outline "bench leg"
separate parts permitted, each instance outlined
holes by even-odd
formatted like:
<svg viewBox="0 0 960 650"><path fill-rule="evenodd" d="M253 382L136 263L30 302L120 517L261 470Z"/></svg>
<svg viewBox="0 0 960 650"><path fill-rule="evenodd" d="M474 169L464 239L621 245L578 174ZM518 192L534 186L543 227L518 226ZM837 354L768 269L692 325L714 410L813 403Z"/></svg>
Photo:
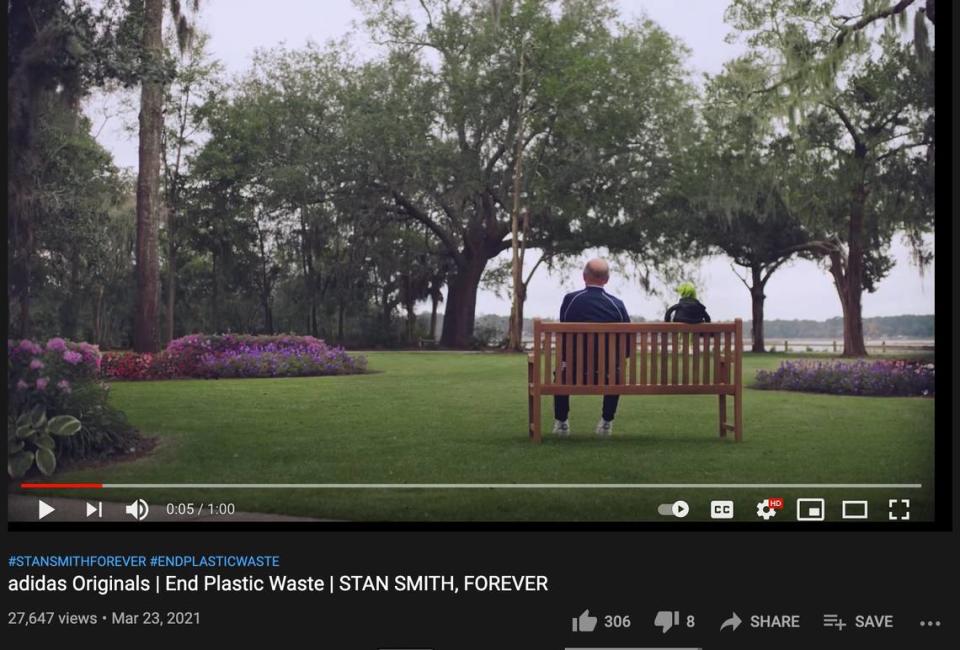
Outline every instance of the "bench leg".
<svg viewBox="0 0 960 650"><path fill-rule="evenodd" d="M726 423L727 419L726 396L724 393L719 396L719 434L721 438L726 437Z"/></svg>
<svg viewBox="0 0 960 650"><path fill-rule="evenodd" d="M742 408L742 388L737 391L734 397L734 424L735 442L741 442L742 440L743 427Z"/></svg>
<svg viewBox="0 0 960 650"><path fill-rule="evenodd" d="M528 434L532 437L534 428L533 397L532 391L528 391Z"/></svg>
<svg viewBox="0 0 960 650"><path fill-rule="evenodd" d="M531 440L536 443L540 443L542 440L541 429L541 397L538 392L530 396L532 402L531 407Z"/></svg>

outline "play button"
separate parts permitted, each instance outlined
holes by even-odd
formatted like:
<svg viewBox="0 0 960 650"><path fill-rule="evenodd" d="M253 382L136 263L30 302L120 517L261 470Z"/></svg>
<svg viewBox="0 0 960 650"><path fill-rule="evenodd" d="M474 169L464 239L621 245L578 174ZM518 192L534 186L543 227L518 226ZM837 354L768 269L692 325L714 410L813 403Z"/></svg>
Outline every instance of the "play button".
<svg viewBox="0 0 960 650"><path fill-rule="evenodd" d="M41 500L38 500L38 519L41 520L50 514L55 511L55 508Z"/></svg>

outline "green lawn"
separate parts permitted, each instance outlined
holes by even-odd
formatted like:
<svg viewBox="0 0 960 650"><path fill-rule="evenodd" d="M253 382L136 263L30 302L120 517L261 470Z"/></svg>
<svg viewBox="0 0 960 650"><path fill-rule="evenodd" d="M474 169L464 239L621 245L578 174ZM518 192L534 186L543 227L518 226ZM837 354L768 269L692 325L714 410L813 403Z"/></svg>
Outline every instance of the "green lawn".
<svg viewBox="0 0 960 650"><path fill-rule="evenodd" d="M309 483L808 483L813 482L924 483L924 489L851 493L825 490L557 490L149 490L88 493L92 497L128 500L143 496L152 502L230 500L241 510L353 520L658 520L656 504L684 497L693 509L687 520L704 519L710 498L736 499L738 519L755 521L755 503L765 496L826 496L829 518L838 518L841 498L870 498L872 520L885 520L887 497L911 497L914 520L933 517L934 401L929 399L840 397L747 389L744 394L744 443L718 439L716 396L623 397L612 439L598 439L591 433L599 414L599 398L572 398L572 437L558 440L549 435L553 406L544 399L545 443L533 446L526 435L525 357L520 355L386 352L368 354L371 375L336 377L115 383L111 399L143 433L161 437L157 451L142 460L58 475L60 481L232 483L236 482ZM745 356L747 386L758 368L774 368L784 356Z"/></svg>

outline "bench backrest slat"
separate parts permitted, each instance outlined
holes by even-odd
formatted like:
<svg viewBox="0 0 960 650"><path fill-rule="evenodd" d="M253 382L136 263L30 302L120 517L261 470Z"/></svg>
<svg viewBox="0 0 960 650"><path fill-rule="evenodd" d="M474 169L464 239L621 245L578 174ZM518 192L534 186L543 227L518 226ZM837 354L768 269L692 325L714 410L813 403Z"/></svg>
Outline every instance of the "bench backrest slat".
<svg viewBox="0 0 960 650"><path fill-rule="evenodd" d="M700 385L700 381L701 377L700 372L700 346L701 336L698 334L691 334L693 350L692 357L692 371L693 385Z"/></svg>
<svg viewBox="0 0 960 650"><path fill-rule="evenodd" d="M609 387L630 391L631 387L646 387L649 392L670 393L672 386L684 391L728 393L732 387L742 384L742 320L731 323L715 323L695 325L671 323L559 323L534 320L534 382L542 387L569 393L572 387L592 388Z"/></svg>

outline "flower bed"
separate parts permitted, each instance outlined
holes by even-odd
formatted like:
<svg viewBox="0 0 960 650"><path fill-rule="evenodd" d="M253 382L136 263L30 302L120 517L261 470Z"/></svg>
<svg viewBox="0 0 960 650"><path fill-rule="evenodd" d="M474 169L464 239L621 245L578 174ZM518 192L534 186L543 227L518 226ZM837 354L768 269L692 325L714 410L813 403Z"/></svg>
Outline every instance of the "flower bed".
<svg viewBox="0 0 960 650"><path fill-rule="evenodd" d="M824 393L840 395L884 396L933 396L935 392L935 368L933 363L895 360L840 362L824 361L784 361L776 371L757 371L755 387L761 389Z"/></svg>
<svg viewBox="0 0 960 650"><path fill-rule="evenodd" d="M156 354L139 354L131 352L114 352L105 354L101 372L105 378L119 379L223 378L334 375L362 373L366 367L366 359L349 355L343 348L328 346L324 341L308 336L257 336L232 334L219 336L191 335L172 341L163 352Z"/></svg>

